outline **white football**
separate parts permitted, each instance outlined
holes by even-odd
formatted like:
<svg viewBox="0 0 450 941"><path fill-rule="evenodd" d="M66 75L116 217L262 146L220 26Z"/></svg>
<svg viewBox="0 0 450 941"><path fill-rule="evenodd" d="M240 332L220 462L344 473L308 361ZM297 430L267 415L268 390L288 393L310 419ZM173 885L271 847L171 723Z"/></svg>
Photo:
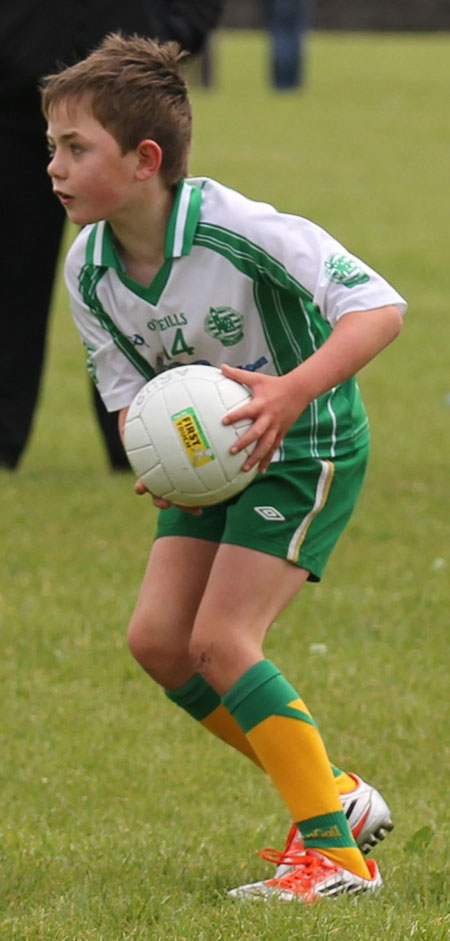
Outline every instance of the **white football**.
<svg viewBox="0 0 450 941"><path fill-rule="evenodd" d="M248 387L226 378L218 368L204 365L187 365L168 370L149 381L134 398L127 415L124 438L126 451L134 472L152 494L176 504L190 506L206 506L219 503L235 495L250 484L257 472L257 466L246 472L242 472L242 466L255 444L232 456L229 449L251 424L250 419L230 425L222 425L223 417L252 398Z"/></svg>

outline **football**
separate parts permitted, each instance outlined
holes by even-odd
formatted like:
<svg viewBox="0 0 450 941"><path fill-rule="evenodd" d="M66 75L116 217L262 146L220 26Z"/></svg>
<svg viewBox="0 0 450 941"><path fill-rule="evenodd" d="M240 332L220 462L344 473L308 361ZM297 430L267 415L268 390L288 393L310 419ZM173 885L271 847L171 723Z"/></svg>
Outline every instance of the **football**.
<svg viewBox="0 0 450 941"><path fill-rule="evenodd" d="M152 494L176 504L188 506L206 506L219 503L235 495L248 486L257 473L257 466L246 472L242 472L242 466L255 445L232 455L229 449L251 424L250 419L231 425L222 425L223 416L252 399L248 387L226 378L218 368L204 365L187 365L171 369L150 380L135 397L128 411L124 435L125 449L134 472Z"/></svg>

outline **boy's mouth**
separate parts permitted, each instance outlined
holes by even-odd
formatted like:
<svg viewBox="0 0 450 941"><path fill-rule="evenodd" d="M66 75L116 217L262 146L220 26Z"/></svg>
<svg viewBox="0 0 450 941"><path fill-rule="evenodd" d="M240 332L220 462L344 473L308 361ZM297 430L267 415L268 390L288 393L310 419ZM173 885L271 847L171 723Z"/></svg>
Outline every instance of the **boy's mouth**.
<svg viewBox="0 0 450 941"><path fill-rule="evenodd" d="M75 198L71 195L61 191L55 190L54 193L63 205L67 205Z"/></svg>

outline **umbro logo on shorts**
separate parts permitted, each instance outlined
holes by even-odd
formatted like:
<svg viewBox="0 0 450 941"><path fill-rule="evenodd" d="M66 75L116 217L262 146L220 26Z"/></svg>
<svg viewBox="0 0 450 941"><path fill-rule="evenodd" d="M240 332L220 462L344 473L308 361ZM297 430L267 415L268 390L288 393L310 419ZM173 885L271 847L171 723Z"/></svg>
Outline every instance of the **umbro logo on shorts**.
<svg viewBox="0 0 450 941"><path fill-rule="evenodd" d="M267 520L272 521L283 521L286 519L284 515L278 511L275 507L271 506L258 506L253 508L260 516Z"/></svg>

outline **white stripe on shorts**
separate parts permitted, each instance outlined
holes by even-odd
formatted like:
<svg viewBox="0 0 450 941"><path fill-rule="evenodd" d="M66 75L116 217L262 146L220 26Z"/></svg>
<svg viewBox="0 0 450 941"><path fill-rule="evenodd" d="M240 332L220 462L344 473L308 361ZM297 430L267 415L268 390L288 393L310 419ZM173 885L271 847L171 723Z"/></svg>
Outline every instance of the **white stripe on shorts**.
<svg viewBox="0 0 450 941"><path fill-rule="evenodd" d="M314 505L302 520L300 524L296 529L289 544L287 559L292 562L297 563L298 561L300 549L309 528L313 520L323 508L327 500L334 473L334 462L327 460L319 460L322 468L317 485Z"/></svg>

